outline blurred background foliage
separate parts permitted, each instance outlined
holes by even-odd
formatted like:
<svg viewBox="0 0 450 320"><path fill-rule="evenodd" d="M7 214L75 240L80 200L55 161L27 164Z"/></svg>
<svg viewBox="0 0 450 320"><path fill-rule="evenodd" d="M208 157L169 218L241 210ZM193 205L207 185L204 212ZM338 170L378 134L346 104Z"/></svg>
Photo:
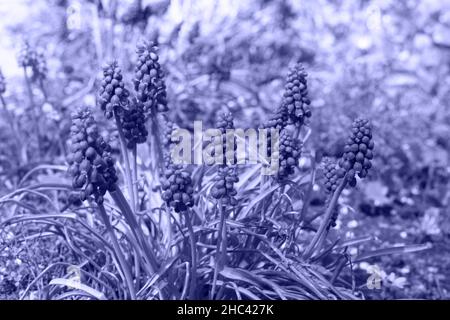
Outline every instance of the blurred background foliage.
<svg viewBox="0 0 450 320"><path fill-rule="evenodd" d="M226 108L234 113L237 127L257 127L281 102L284 79L289 66L298 61L303 62L309 74L309 89L313 107L311 148L319 160L323 156L340 156L343 151L345 130L357 115L364 115L373 121L377 156L370 177L371 181L351 195L357 199L358 206L345 211L338 225L357 236L370 232L390 243L400 243L406 239L421 243L429 241L436 243L433 251L418 259L393 259L374 261L382 266L393 285L373 294L379 297L405 297L448 298L449 280L445 273L449 266L450 220L449 214L450 68L450 3L438 0L410 1L381 0L335 1L254 0L248 1L224 0L131 0L127 1L103 0L25 0L15 1L1 0L0 5L0 67L6 79L5 107L0 120L0 191L15 189L25 173L40 163L64 164L65 146L69 131L70 112L78 105L95 105L95 92L102 65L114 57L128 74L132 74L136 43L143 38L159 43L161 62L166 71L171 118L181 127L191 128L195 119L212 126L217 113ZM43 90L33 87L43 115L41 120L47 154L36 158L31 112L22 72L16 59L24 40L39 49L46 58L48 71ZM408 277L407 285L397 277Z"/></svg>

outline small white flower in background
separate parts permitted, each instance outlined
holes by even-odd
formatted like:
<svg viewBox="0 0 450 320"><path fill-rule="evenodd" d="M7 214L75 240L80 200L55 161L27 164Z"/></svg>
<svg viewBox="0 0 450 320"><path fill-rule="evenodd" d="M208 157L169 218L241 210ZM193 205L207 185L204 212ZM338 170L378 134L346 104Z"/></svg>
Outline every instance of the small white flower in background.
<svg viewBox="0 0 450 320"><path fill-rule="evenodd" d="M20 266L22 264L22 260L18 258L15 259L15 264Z"/></svg>
<svg viewBox="0 0 450 320"><path fill-rule="evenodd" d="M404 231L400 233L400 237L404 239L407 238L407 234L408 236L407 232Z"/></svg>
<svg viewBox="0 0 450 320"><path fill-rule="evenodd" d="M345 235L345 237L349 239L354 238L354 232L350 231L347 231Z"/></svg>
<svg viewBox="0 0 450 320"><path fill-rule="evenodd" d="M365 262L361 262L359 265L359 268L363 270L367 271L368 269L371 265L369 263Z"/></svg>
<svg viewBox="0 0 450 320"><path fill-rule="evenodd" d="M46 102L47 103L44 103L42 107L42 111L46 113L50 113L54 111L53 107L50 103Z"/></svg>
<svg viewBox="0 0 450 320"><path fill-rule="evenodd" d="M426 234L429 235L437 235L441 233L441 230L439 224L440 213L438 208L431 208L427 209L421 221L420 229Z"/></svg>
<svg viewBox="0 0 450 320"><path fill-rule="evenodd" d="M53 105L47 102L42 105L42 111L46 114L48 118L55 120L59 120L60 119L60 115L53 107Z"/></svg>
<svg viewBox="0 0 450 320"><path fill-rule="evenodd" d="M398 288L403 289L407 281L408 280L404 277L397 277L392 271L387 278L391 286Z"/></svg>
<svg viewBox="0 0 450 320"><path fill-rule="evenodd" d="M356 220L352 220L348 222L347 227L350 228L356 228L358 225L358 221Z"/></svg>
<svg viewBox="0 0 450 320"><path fill-rule="evenodd" d="M410 271L410 267L408 266L403 267L401 270L400 268L400 273L405 274L409 273Z"/></svg>

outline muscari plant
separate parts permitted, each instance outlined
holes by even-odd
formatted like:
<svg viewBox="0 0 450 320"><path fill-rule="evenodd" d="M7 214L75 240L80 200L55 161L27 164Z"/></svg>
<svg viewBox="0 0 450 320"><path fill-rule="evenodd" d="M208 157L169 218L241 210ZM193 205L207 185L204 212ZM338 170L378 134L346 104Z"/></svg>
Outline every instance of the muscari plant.
<svg viewBox="0 0 450 320"><path fill-rule="evenodd" d="M69 243L77 242L81 270L89 277L78 290L90 298L135 299L307 299L354 298L353 293L341 286L333 286L328 273L317 276L317 270L310 265L326 252L327 236L337 219L339 195L347 187L354 187L358 179L367 178L373 156L372 129L368 120L358 118L353 124L342 158L325 160L323 167L327 200L317 228L312 235L308 228L313 222L308 213L307 188L314 183L314 172L308 173L308 167L299 167L299 160L308 149L308 136L303 130L312 114L307 89L306 74L302 65L297 64L289 71L281 104L261 127L279 130L279 168L275 175L261 179L256 166L230 164L225 161L237 151L223 146L223 164L196 167L173 163L170 154L170 147L174 142L171 133L178 126L170 121L164 74L156 46L151 43L142 43L137 50L137 59L133 80L133 90L129 90L118 62L114 61L105 66L98 91L97 108L114 125L121 146L120 157L116 159L111 155L111 147L102 136L92 108L82 108L75 112L72 119L68 160L71 186L57 186L70 192L71 205L51 219L43 215L42 221L60 228L59 219L73 219L76 226L62 232ZM228 113L219 114L216 125L225 141L229 130L234 128L233 114ZM96 247L110 258L103 265L89 256ZM151 157L152 166L137 166L138 155ZM51 282L50 295L62 295ZM144 176L150 176L152 181L138 179L138 171ZM138 149L140 144L150 144L141 154ZM293 200L301 197L300 208ZM32 282L23 296L36 284ZM268 154L275 151L268 145ZM22 221L18 218L7 222Z"/></svg>

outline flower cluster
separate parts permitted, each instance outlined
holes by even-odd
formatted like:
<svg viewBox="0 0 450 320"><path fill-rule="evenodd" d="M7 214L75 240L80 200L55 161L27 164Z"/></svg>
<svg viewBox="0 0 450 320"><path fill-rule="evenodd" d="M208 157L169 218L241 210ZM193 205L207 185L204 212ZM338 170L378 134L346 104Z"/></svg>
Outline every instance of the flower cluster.
<svg viewBox="0 0 450 320"><path fill-rule="evenodd" d="M227 129L234 129L234 119L232 113L228 112L224 112L219 114L217 119L216 122L216 128L220 129L223 135L224 134L225 134Z"/></svg>
<svg viewBox="0 0 450 320"><path fill-rule="evenodd" d="M341 178L345 176L351 187L356 186L356 180L355 176L357 173L360 178L363 178L367 176L368 172L372 165L374 143L372 139L372 129L369 120L357 118L353 123L352 128L352 132L345 145L343 158L340 159L339 164L340 168L339 175Z"/></svg>
<svg viewBox="0 0 450 320"><path fill-rule="evenodd" d="M282 109L286 112L290 124L293 124L297 126L302 126L307 118L311 117L310 100L308 97L307 85L307 81L306 79L307 75L301 63L298 63L290 69L285 86L285 90L282 103Z"/></svg>
<svg viewBox="0 0 450 320"><path fill-rule="evenodd" d="M264 123L262 127L266 129L270 129L272 128L280 130L284 129L287 125L288 121L287 113L285 111L285 107L284 109L282 105L269 119L269 120Z"/></svg>
<svg viewBox="0 0 450 320"><path fill-rule="evenodd" d="M99 133L97 125L91 113L88 109L82 109L72 115L72 123L70 137L71 147L67 160L70 166L68 171L72 178L72 185L75 191L77 191L79 200L83 201L92 196L98 204L102 204L105 191L114 191L116 187L116 183L118 179L114 165L114 161L110 154L111 147L107 144Z"/></svg>
<svg viewBox="0 0 450 320"><path fill-rule="evenodd" d="M2 72L1 71L0 69L0 95L3 95L5 93L6 89L6 84L5 79Z"/></svg>
<svg viewBox="0 0 450 320"><path fill-rule="evenodd" d="M138 144L145 143L147 139L148 133L145 124L145 116L143 111L142 104L138 101L134 101L131 104L129 109L124 109L121 115L122 126L123 128L124 136L127 142L127 148L132 149Z"/></svg>
<svg viewBox="0 0 450 320"><path fill-rule="evenodd" d="M223 204L237 205L237 201L235 198L237 192L234 187L234 183L237 183L239 180L236 168L235 166L224 166L220 167L214 179L214 183L211 190L211 195L216 199L222 199Z"/></svg>
<svg viewBox="0 0 450 320"><path fill-rule="evenodd" d="M171 121L165 117L163 117L162 120L161 141L166 152L166 153L170 152L171 147L174 142L172 138L172 134L175 129L175 124Z"/></svg>
<svg viewBox="0 0 450 320"><path fill-rule="evenodd" d="M119 111L122 107L127 105L128 103L129 92L125 87L121 70L118 65L117 61L113 61L113 62L107 65L103 69L103 79L98 94L98 98L97 102L100 107L108 119L112 118L115 111Z"/></svg>
<svg viewBox="0 0 450 320"><path fill-rule="evenodd" d="M220 130L222 134L223 156L223 164L227 164L226 160L234 158L234 163L236 163L236 157L235 152L237 145L235 140L233 144L234 146L233 150L227 150L227 136L230 134L227 134L227 130L234 130L234 118L231 112L225 112L219 114L216 121L216 128ZM231 135L230 139L233 138Z"/></svg>
<svg viewBox="0 0 450 320"><path fill-rule="evenodd" d="M278 179L283 179L294 173L295 168L298 164L301 152L301 143L298 141L293 139L287 130L282 130L280 134L279 149L279 169L277 175Z"/></svg>
<svg viewBox="0 0 450 320"><path fill-rule="evenodd" d="M25 68L30 67L32 71L32 79L33 81L45 79L47 74L47 65L44 56L41 52L37 52L35 49L30 46L28 42L26 42L20 51L18 59L19 65Z"/></svg>
<svg viewBox="0 0 450 320"><path fill-rule="evenodd" d="M163 196L162 194L163 199L170 207L174 208L175 212L182 212L187 211L188 207L192 207L194 203L193 198L193 188L191 178L189 172L180 165L170 164L166 168L164 174L165 178L162 180Z"/></svg>
<svg viewBox="0 0 450 320"><path fill-rule="evenodd" d="M167 111L167 102L166 89L164 77L164 73L158 61L159 57L157 53L157 47L150 43L145 42L137 47L138 60L136 64L135 71L134 87L137 93L137 97L143 104L145 114L149 115Z"/></svg>
<svg viewBox="0 0 450 320"><path fill-rule="evenodd" d="M337 187L339 182L338 169L339 169L336 162L331 159L327 157L323 159L323 167L325 182L325 187L327 192L331 193L335 191Z"/></svg>

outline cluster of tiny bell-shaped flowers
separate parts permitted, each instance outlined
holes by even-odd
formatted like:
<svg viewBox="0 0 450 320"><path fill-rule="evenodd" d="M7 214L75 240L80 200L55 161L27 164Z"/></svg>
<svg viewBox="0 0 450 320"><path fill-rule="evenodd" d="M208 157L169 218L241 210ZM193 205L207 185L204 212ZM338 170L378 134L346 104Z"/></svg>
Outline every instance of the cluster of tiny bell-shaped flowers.
<svg viewBox="0 0 450 320"><path fill-rule="evenodd" d="M341 178L345 178L351 187L356 186L356 173L361 178L365 178L367 175L369 170L372 166L371 160L373 159L373 155L374 143L372 139L372 129L369 120L358 118L352 123L352 132L348 139L344 148L344 153L342 158L340 159L339 164L340 168L337 175Z"/></svg>
<svg viewBox="0 0 450 320"><path fill-rule="evenodd" d="M322 160L322 166L324 178L324 183L325 189L328 194L327 204L331 201L332 195L337 188L339 183L341 182L341 178L339 178L339 167L335 161L328 157L327 157ZM328 225L327 230L336 226L336 222L339 214L339 205L336 205L334 209Z"/></svg>
<svg viewBox="0 0 450 320"><path fill-rule="evenodd" d="M189 171L182 164L173 164L171 158L171 148L174 142L172 138L172 133L176 128L175 124L165 117L162 118L163 124L163 130L161 130L161 138L162 146L164 149L164 166L165 166L163 178L161 183L163 191L162 197L169 207L173 208L177 212L185 212L194 205L193 192L193 185Z"/></svg>
<svg viewBox="0 0 450 320"><path fill-rule="evenodd" d="M161 141L165 150L168 155L169 153L171 148L174 142L172 138L173 131L177 129L174 123L166 117L162 117L161 121L162 125L161 136Z"/></svg>
<svg viewBox="0 0 450 320"><path fill-rule="evenodd" d="M72 200L75 197L78 201L83 201L93 197L98 204L102 204L106 191L114 191L116 187L116 183L118 179L114 165L114 160L110 155L111 148L104 140L100 134L95 120L92 115L89 109L83 108L72 115L72 123L70 131L70 153L67 158L69 165L68 171L72 178L72 186L74 190L71 196Z"/></svg>
<svg viewBox="0 0 450 320"><path fill-rule="evenodd" d="M229 112L219 113L216 123L216 127L222 132L223 153L224 157L222 166L220 165L216 174L213 179L213 184L211 190L212 197L218 200L221 199L223 205L229 205L234 206L238 203L235 197L237 194L234 184L238 182L239 178L237 173L237 169L235 165L236 161L236 142L233 143L234 148L232 150L228 150L227 140L234 139L234 136L229 136L231 133L226 131L234 129L234 116ZM227 160L233 159L231 163L227 163Z"/></svg>
<svg viewBox="0 0 450 320"><path fill-rule="evenodd" d="M97 103L108 119L112 118L115 112L120 113L122 108L127 107L129 100L128 102L129 93L125 86L123 79L122 72L116 60L107 65L103 69L103 78L98 92L98 96Z"/></svg>
<svg viewBox="0 0 450 320"><path fill-rule="evenodd" d="M335 161L328 157L325 157L322 161L322 166L324 179L324 183L325 189L328 193L332 193L336 190L338 185L340 181L339 174L338 176L339 167Z"/></svg>
<svg viewBox="0 0 450 320"><path fill-rule="evenodd" d="M219 114L217 117L216 124L216 128L221 130L223 151L222 152L223 157L222 164L227 164L227 159L232 162L230 164L235 164L237 160L236 157L236 152L237 146L236 141L234 135L234 131L229 131L234 129L234 118L231 112L224 112ZM233 148L228 148L228 142L233 142Z"/></svg>
<svg viewBox="0 0 450 320"><path fill-rule="evenodd" d="M152 43L145 42L137 46L137 50L138 58L135 69L134 83L134 87L137 93L138 100L142 102L144 110L146 116L155 115L160 112L165 112L168 110L167 105L167 97L164 73L158 61L159 57L157 53L157 47Z"/></svg>
<svg viewBox="0 0 450 320"><path fill-rule="evenodd" d="M279 147L279 170L278 168L277 178L281 180L285 179L292 174L293 174L300 158L302 146L300 142L295 139L293 139L288 130L282 130L280 134Z"/></svg>
<svg viewBox="0 0 450 320"><path fill-rule="evenodd" d="M191 178L189 172L181 165L171 163L167 164L161 184L163 191L162 197L164 201L178 213L182 212L186 212L188 208L192 207L194 203L193 194L193 187Z"/></svg>
<svg viewBox="0 0 450 320"><path fill-rule="evenodd" d="M307 83L307 74L302 64L298 63L290 69L286 81L282 104L282 109L287 115L288 123L297 126L301 126L305 123L306 119L312 116L310 105L311 102L308 96Z"/></svg>
<svg viewBox="0 0 450 320"><path fill-rule="evenodd" d="M135 148L137 144L141 144L146 142L148 134L145 123L146 121L142 105L138 100L133 100L128 109L123 109L121 116L122 126L125 138L127 142L127 148L131 149Z"/></svg>
<svg viewBox="0 0 450 320"><path fill-rule="evenodd" d="M32 48L28 42L25 42L19 53L18 61L20 66L26 68L31 68L32 72L32 76L31 81L40 81L45 79L47 75L47 64L44 56L42 52L39 52Z"/></svg>
<svg viewBox="0 0 450 320"><path fill-rule="evenodd" d="M288 118L286 112L283 112L283 108L278 108L274 114L263 124L262 128L267 129L276 129L281 130L285 128L287 126L288 122Z"/></svg>
<svg viewBox="0 0 450 320"><path fill-rule="evenodd" d="M236 166L221 166L217 172L213 179L214 183L211 189L211 195L216 199L221 199L224 205L228 205L228 204L233 206L237 204L237 201L235 197L237 194L234 184L240 181L237 172Z"/></svg>

